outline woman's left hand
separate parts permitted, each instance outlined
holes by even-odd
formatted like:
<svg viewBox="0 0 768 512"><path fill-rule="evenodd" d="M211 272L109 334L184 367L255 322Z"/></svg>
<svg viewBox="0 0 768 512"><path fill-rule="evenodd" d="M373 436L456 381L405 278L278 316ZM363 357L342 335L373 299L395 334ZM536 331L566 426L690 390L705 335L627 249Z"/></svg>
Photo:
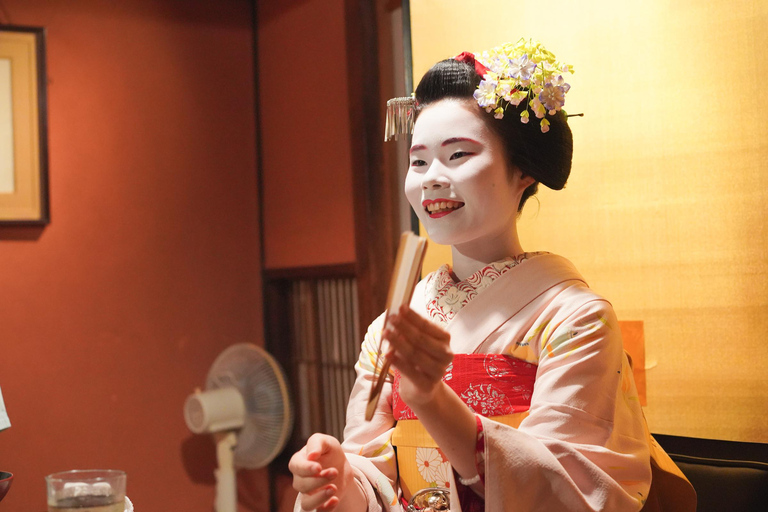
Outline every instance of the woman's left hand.
<svg viewBox="0 0 768 512"><path fill-rule="evenodd" d="M446 369L453 359L453 353L450 347L450 334L439 326L417 314L405 304L394 314L389 314L383 336L391 345L386 357L401 374L400 395L407 404L412 407L427 403L432 400L438 386L442 384L442 378Z"/></svg>

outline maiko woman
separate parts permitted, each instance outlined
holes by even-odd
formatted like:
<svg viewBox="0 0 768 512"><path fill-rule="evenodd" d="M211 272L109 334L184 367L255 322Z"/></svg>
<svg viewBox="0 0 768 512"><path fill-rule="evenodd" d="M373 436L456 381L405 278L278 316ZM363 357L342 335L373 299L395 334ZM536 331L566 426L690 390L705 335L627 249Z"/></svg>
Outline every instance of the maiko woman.
<svg viewBox="0 0 768 512"><path fill-rule="evenodd" d="M378 511L421 510L505 511L633 511L658 509L658 495L651 490L652 458L658 452L648 433L613 308L607 300L593 292L567 259L547 252L525 252L517 233L518 213L540 183L556 191L563 188L570 174L573 143L563 106L569 87L565 77L573 70L537 43L523 40L476 56L467 53L435 64L422 79L415 93L416 116L405 188L407 198L434 242L451 246L453 266L445 265L419 282L410 305L374 321L368 330L356 368L358 378L350 399L343 444L328 436L316 433L291 461L298 510ZM373 379L377 348L382 337L392 346L386 355L394 368L372 421L364 421L367 394ZM690 485L681 479L687 497L695 502Z"/></svg>

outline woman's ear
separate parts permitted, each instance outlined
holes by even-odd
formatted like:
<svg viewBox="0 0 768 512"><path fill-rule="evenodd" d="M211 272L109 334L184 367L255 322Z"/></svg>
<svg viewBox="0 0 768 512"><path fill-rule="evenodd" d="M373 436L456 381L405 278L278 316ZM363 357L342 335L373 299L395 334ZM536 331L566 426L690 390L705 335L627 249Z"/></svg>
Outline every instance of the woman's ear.
<svg viewBox="0 0 768 512"><path fill-rule="evenodd" d="M517 187L520 192L521 193L530 186L536 183L536 179L523 173L520 169L514 167L511 174L509 174L511 180L517 178L518 182Z"/></svg>
<svg viewBox="0 0 768 512"><path fill-rule="evenodd" d="M511 166L508 170L508 176L510 181L516 178L518 179L518 183L522 186L523 189L531 185L536 181L534 177L528 176L521 170L515 166Z"/></svg>
<svg viewBox="0 0 768 512"><path fill-rule="evenodd" d="M521 173L521 176L520 183L524 189L528 187L536 182L535 178L526 175Z"/></svg>

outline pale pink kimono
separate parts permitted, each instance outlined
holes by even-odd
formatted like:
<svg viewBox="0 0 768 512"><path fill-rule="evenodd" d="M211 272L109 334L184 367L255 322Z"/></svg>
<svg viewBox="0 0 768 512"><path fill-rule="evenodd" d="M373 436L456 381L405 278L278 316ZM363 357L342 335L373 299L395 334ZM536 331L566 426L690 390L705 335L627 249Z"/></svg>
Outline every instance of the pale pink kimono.
<svg viewBox="0 0 768 512"><path fill-rule="evenodd" d="M447 325L454 353L503 353L538 365L529 416L515 429L483 417L484 441L485 511L640 511L650 488L651 474L648 434L612 305L590 290L571 262L554 254L541 254L509 269L463 307ZM383 322L383 315L369 327L356 368L357 378L349 403L343 446L356 473L357 482L368 496L368 511L400 511L395 452L390 440L393 428L391 383L386 385L373 421L365 422L364 413ZM425 306L428 300L424 279L417 288L410 307L428 318Z"/></svg>

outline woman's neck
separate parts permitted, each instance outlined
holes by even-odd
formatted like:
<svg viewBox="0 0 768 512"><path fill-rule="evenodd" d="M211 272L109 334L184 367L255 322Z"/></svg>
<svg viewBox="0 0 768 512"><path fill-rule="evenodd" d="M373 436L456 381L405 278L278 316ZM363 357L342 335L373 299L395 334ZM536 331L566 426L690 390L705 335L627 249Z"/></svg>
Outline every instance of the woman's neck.
<svg viewBox="0 0 768 512"><path fill-rule="evenodd" d="M481 241L476 240L469 243L456 245L451 247L453 263L452 267L454 275L460 280L464 280L474 273L493 262L501 260L507 257L519 255L524 252L518 238L517 232L515 228L510 233L503 233L491 240L486 239Z"/></svg>

